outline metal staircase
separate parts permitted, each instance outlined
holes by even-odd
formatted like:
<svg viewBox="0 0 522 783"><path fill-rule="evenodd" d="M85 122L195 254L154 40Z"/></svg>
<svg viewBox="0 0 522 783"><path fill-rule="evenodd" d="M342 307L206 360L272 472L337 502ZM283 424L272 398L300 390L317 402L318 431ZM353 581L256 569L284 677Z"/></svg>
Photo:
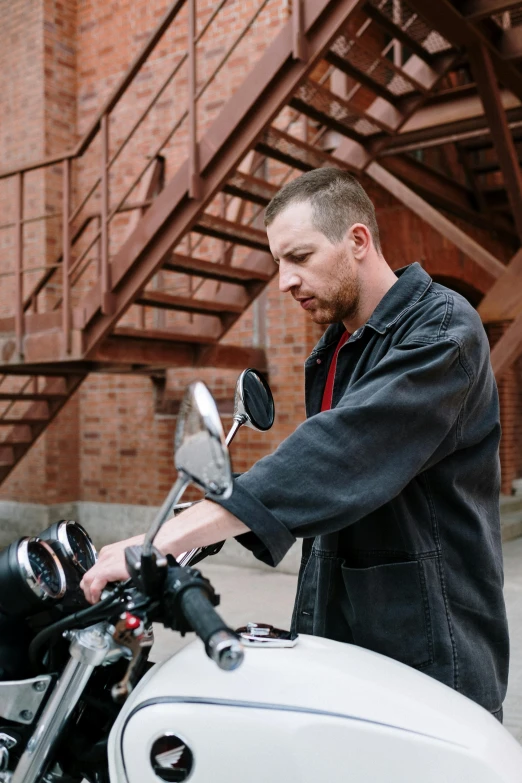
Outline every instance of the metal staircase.
<svg viewBox="0 0 522 783"><path fill-rule="evenodd" d="M460 157L468 180L459 183L459 171L452 177L409 155L407 121L437 103L445 107L465 90L477 94L460 34L454 41L450 31L453 12L470 30L482 22L467 19L445 0L442 32L428 5L420 0L295 0L272 41L218 111L207 110L203 102L231 58L250 36L253 44L270 0L261 1L250 20L236 30L216 69L205 73L198 54L205 45L205 36L216 29L228 0L221 0L204 20L197 16L196 0L178 0L168 11L74 150L0 174L0 182L15 184L14 218L0 229L14 231L14 311L0 321L0 482L5 478L90 372L160 372L170 367L208 367L236 369L248 364L266 369L264 350L229 344L223 338L276 273L259 215L280 186L295 173L326 165L338 166L357 173L383 171L414 188L434 205L477 226L489 215L509 244L516 241L517 231L509 206L474 181L487 171L466 153ZM120 106L147 67L153 68L158 47L173 25L187 36L186 50L173 53L171 68L157 76L157 90L126 133L111 130ZM32 220L59 220L61 251L45 267L31 288L24 276L35 271L24 265L24 226ZM116 177L115 170L162 97L176 81L180 106L161 143L142 145L132 155L132 177ZM23 190L29 175L61 175L61 204L53 213L27 218ZM522 100L522 76L515 64L502 64L505 82ZM170 176L165 184L165 160ZM89 183L84 172L94 172Z"/></svg>

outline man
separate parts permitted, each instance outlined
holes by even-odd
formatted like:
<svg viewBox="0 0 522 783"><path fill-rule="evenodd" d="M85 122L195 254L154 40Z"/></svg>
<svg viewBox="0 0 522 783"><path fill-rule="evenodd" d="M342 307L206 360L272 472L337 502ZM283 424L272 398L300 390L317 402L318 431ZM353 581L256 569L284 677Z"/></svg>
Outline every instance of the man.
<svg viewBox="0 0 522 783"><path fill-rule="evenodd" d="M305 364L307 419L278 449L236 480L232 498L219 504L206 500L165 525L156 541L159 550L175 554L235 535L263 561L276 565L298 537L305 539L293 623L297 630L357 644L409 664L473 699L501 719L507 679L508 648L499 521L499 411L487 340L477 312L459 295L437 284L416 263L394 274L382 255L373 205L353 176L335 169L314 170L285 185L267 207L265 220L271 250L279 267L279 283L318 324L331 324ZM106 581L125 578L124 541L103 549L98 564L85 576L83 584L88 599L96 602Z"/></svg>

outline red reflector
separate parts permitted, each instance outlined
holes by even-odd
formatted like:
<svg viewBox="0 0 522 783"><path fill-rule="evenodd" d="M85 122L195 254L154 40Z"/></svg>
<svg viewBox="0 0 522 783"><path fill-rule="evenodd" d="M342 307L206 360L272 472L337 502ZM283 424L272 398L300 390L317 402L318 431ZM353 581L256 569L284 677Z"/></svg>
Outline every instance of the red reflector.
<svg viewBox="0 0 522 783"><path fill-rule="evenodd" d="M125 616L125 625L126 629L131 630L135 630L141 626L141 620L137 617L126 611Z"/></svg>

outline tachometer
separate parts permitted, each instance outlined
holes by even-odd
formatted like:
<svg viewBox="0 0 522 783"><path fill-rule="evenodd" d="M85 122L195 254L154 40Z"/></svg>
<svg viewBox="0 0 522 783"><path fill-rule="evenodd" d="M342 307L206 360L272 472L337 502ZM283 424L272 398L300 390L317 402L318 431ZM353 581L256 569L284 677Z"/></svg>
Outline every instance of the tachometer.
<svg viewBox="0 0 522 783"><path fill-rule="evenodd" d="M95 564L97 556L96 549L90 537L83 527L78 522L71 520L61 520L48 528L41 534L41 538L47 541L58 556L65 568L69 564L73 565L77 572L82 575Z"/></svg>

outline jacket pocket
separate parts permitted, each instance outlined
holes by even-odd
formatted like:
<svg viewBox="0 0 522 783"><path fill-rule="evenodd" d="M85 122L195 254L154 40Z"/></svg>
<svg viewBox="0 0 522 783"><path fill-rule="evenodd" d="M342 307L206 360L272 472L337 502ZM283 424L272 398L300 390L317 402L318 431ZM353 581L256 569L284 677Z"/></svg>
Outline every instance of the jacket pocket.
<svg viewBox="0 0 522 783"><path fill-rule="evenodd" d="M406 562L398 562L364 568L350 568L342 565L342 573L347 595L346 608L346 619L350 626L355 644L380 653L417 668L433 663L431 625L423 562L414 560Z"/></svg>

